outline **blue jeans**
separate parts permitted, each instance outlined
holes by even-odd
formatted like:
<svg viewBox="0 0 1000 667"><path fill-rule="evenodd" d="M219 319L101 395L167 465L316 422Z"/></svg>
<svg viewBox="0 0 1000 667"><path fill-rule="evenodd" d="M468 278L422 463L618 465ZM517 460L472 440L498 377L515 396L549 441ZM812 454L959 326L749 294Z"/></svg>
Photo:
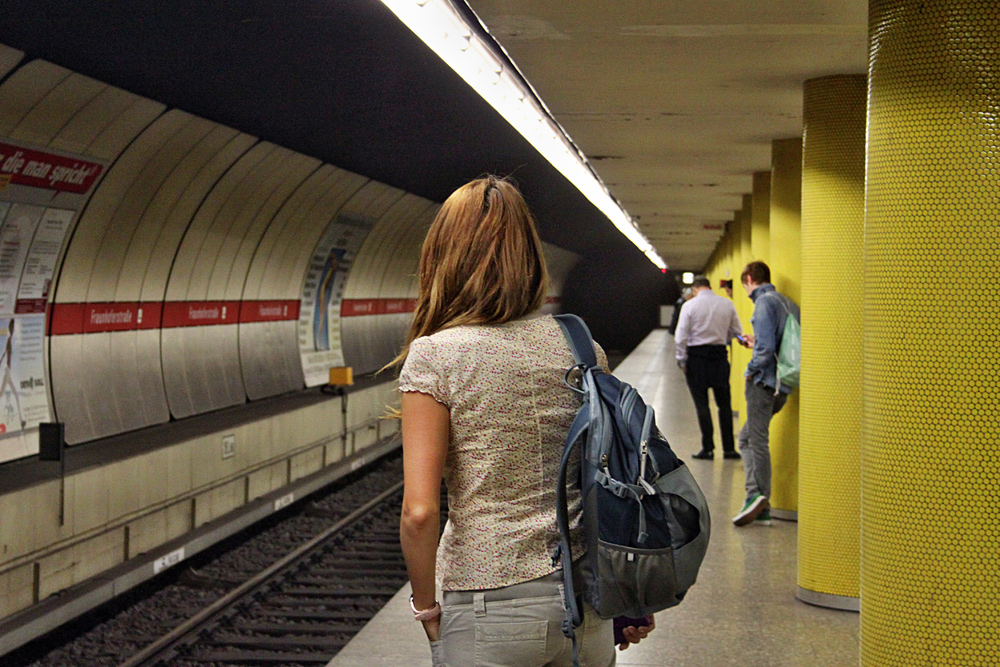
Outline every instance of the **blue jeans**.
<svg viewBox="0 0 1000 667"><path fill-rule="evenodd" d="M747 380L745 390L747 409L747 418L738 439L745 472L747 501L757 493L769 498L771 489L771 465L769 449L769 427L772 416L780 411L787 400L787 395L782 393L776 395L773 389Z"/></svg>
<svg viewBox="0 0 1000 667"><path fill-rule="evenodd" d="M475 591L444 591L439 641L431 643L433 667L568 667L572 665L572 641L562 635L562 622L566 615L563 603L561 572L557 572L545 577L498 589ZM580 667L614 667L616 660L612 620L602 620L589 605L584 605L585 615L583 625L576 629Z"/></svg>

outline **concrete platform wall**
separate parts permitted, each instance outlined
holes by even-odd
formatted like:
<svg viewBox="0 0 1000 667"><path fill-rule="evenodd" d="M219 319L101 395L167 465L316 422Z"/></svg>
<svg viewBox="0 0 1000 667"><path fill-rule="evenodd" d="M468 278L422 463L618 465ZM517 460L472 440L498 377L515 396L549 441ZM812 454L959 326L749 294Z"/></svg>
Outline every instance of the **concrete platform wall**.
<svg viewBox="0 0 1000 667"><path fill-rule="evenodd" d="M177 538L250 502L335 463L398 432L398 420L381 419L388 405L398 402L395 382L389 382L257 421L195 437L184 442L70 474L65 479L65 505L60 523L61 485L56 479L0 496L0 620L73 585ZM223 459L223 437L235 436L233 456Z"/></svg>

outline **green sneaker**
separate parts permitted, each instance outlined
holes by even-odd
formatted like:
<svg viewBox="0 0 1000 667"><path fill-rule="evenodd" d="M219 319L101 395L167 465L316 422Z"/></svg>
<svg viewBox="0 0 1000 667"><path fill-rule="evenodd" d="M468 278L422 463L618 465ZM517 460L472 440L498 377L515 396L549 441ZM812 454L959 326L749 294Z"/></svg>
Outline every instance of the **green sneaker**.
<svg viewBox="0 0 1000 667"><path fill-rule="evenodd" d="M754 521L754 525L769 526L773 525L772 518L769 509L765 508L757 516Z"/></svg>
<svg viewBox="0 0 1000 667"><path fill-rule="evenodd" d="M736 526L744 526L754 522L758 515L767 508L767 498L758 493L750 497L745 503L740 511L732 520Z"/></svg>

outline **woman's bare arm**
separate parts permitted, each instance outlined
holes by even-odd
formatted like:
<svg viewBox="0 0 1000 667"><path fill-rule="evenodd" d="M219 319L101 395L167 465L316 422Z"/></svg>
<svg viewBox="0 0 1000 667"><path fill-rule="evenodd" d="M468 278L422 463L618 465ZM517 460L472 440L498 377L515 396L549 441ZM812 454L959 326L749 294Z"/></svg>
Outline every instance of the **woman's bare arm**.
<svg viewBox="0 0 1000 667"><path fill-rule="evenodd" d="M440 488L450 435L450 413L448 408L429 395L416 392L403 392L402 397L402 428L404 463L404 492L400 528L400 539L411 582L414 607L418 610L428 609L435 604L435 559L440 528ZM438 640L440 618L424 622L425 631L431 640Z"/></svg>

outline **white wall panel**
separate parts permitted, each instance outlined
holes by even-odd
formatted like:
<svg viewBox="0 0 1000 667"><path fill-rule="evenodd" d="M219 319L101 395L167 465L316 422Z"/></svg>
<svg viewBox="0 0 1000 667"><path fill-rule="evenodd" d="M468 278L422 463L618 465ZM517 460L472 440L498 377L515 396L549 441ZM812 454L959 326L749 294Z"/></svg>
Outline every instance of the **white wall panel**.
<svg viewBox="0 0 1000 667"><path fill-rule="evenodd" d="M111 119L107 126L97 135L87 149L86 154L106 160L113 160L126 149L137 135L163 113L166 107L162 104L151 100L137 97L121 114Z"/></svg>
<svg viewBox="0 0 1000 667"><path fill-rule="evenodd" d="M281 149L273 144L262 142L252 147L230 168L213 188L200 206L184 235L180 245L168 280L165 298L170 301L183 301L189 299L192 275L204 250L203 244L217 216L229 216L222 210L228 206L240 205L239 197L246 192L246 183L251 181L253 172L263 168L264 161ZM207 290L207 276L204 285L195 291L204 294Z"/></svg>
<svg viewBox="0 0 1000 667"><path fill-rule="evenodd" d="M53 336L49 341L50 386L56 418L66 424L66 442L72 444L94 439L95 430L89 410L86 394L76 389L88 371L84 355L84 340L89 336L82 334Z"/></svg>
<svg viewBox="0 0 1000 667"><path fill-rule="evenodd" d="M12 139L38 145L48 145L52 137L60 131L81 108L93 100L108 86L91 78L73 73L61 80L56 86L37 102L36 106L10 131L9 135Z"/></svg>
<svg viewBox="0 0 1000 667"><path fill-rule="evenodd" d="M155 209L160 203L156 196L166 184L167 188L162 194L167 200L176 194L176 184L166 182L188 154L198 145L216 125L209 121L178 111L170 111L164 116L177 116L177 123L172 125L172 130L155 152L151 153L140 169L130 175L130 182L107 221L93 265L87 297L87 302L137 301L141 290L144 262L135 263L136 255L132 254L133 262L126 267L125 261L133 242L143 243L142 219L148 214L156 215ZM84 221L88 221L89 211L84 216ZM152 206L154 211L147 210Z"/></svg>
<svg viewBox="0 0 1000 667"><path fill-rule="evenodd" d="M77 224L71 244L67 248L56 292L56 301L60 303L77 303L113 301L121 259L142 209L150 196L140 175L148 173L164 145L191 120L190 115L175 111L167 115L136 139L127 153L112 166L92 196L88 207ZM119 369L122 353L111 355L111 333L93 333L84 335L56 336L50 342L50 364L54 404L60 420L66 422L67 442L75 443L123 431L123 412L115 402L114 396L125 395L128 407L136 407L130 398L138 393L139 379L135 364ZM125 353L135 345L134 341L125 345Z"/></svg>
<svg viewBox="0 0 1000 667"><path fill-rule="evenodd" d="M123 155L112 166L93 195L76 228L71 243L67 249L56 293L56 302L80 303L87 300L95 265L116 212L134 185L137 177L170 139L190 122L192 117L188 114L174 110L163 115L138 136Z"/></svg>
<svg viewBox="0 0 1000 667"><path fill-rule="evenodd" d="M369 181L361 188L346 202L341 210L341 214L377 221L401 198L407 193L401 190L376 181Z"/></svg>
<svg viewBox="0 0 1000 667"><path fill-rule="evenodd" d="M196 150L217 125L182 112L170 112L136 141L132 148L143 152L142 159L122 159L111 171L82 219L71 248L78 251L81 237L96 247L90 259L77 253L67 267L78 269L81 277L89 273L89 283L83 303L134 303L140 300L151 235L163 225L163 213L183 190L191 170L182 167L185 159L194 157L195 169L205 160L204 151ZM67 393L58 387L68 385L64 363L53 367L53 382L60 418L67 422L68 441L101 437L169 420L160 369L157 331L133 330L85 335L81 343L87 369L77 373L73 403L59 402ZM65 408L85 401L91 429L84 437L76 432L74 413ZM116 201L105 200L104 186L119 194ZM62 350L63 342L58 340L53 350L53 362ZM122 173L118 168L124 161L135 169ZM143 141L146 134L156 135L152 141ZM224 143L216 140L215 152Z"/></svg>
<svg viewBox="0 0 1000 667"><path fill-rule="evenodd" d="M90 155L106 159L114 159L124 146L113 152L101 149L95 154L94 149L97 138L122 121L131 109L141 102L151 110L140 127L148 125L164 108L160 105L114 87L104 86L97 94L75 112L64 124L57 135L48 145L52 148L85 155ZM137 128L130 133L132 139L138 132Z"/></svg>
<svg viewBox="0 0 1000 667"><path fill-rule="evenodd" d="M108 151L114 146L123 147L159 114L163 106L74 74L42 61L34 61L15 73L0 89L0 106L10 131L20 140L107 160L117 157L117 151ZM109 370L115 366L110 349L110 334L95 334L95 338L85 347L85 335L58 336L50 340L49 363L51 368L54 403L59 419L67 422L67 440L72 443L94 438L108 427L97 428L88 400L92 400L95 388L101 404L96 418L117 423L119 410L106 405L118 382L129 382L135 379L126 375L112 376ZM92 217L78 237L89 241L90 254L77 252L67 271L61 275L63 285L69 285L72 289L56 290L57 301L85 302L95 259L107 226L108 216L114 209L115 197L100 196L101 184L94 191L100 202L92 209L107 215ZM122 113L92 113L95 108L109 111L97 100L118 100ZM129 173L120 169L113 181L127 188ZM118 141L101 143L98 138L108 133L118 136ZM135 110L129 123L122 123L121 118L128 110ZM131 165L141 164L148 155L138 155ZM41 88L44 81L52 85L47 92Z"/></svg>
<svg viewBox="0 0 1000 667"><path fill-rule="evenodd" d="M136 174L132 186L126 191L108 224L95 261L87 298L87 303L116 302L138 302L141 291L145 265L149 256L129 252L136 245L143 246L151 225L142 225L148 213L156 218L160 203L177 195L178 184L169 179L183 161L216 125L209 121L185 114L184 122ZM116 407L115 413L103 411L96 405L90 409L97 437L113 434L167 421L169 417L157 356L140 358L138 338L142 337L144 353L155 352L154 338L144 331L110 332L110 357L89 357L88 364L108 366L110 382L104 386L86 385L80 389L90 394L92 402L105 403L112 397ZM113 421L102 421L103 416ZM151 392L144 395L143 388Z"/></svg>
<svg viewBox="0 0 1000 667"><path fill-rule="evenodd" d="M297 320L241 323L239 329L239 344L242 375L247 398L254 400L301 389L304 384L298 348Z"/></svg>
<svg viewBox="0 0 1000 667"><path fill-rule="evenodd" d="M356 258L345 288L344 299L399 299L408 297L409 281L407 277L415 274L417 267L415 258L423 238L437 208L432 202L407 193L381 217ZM398 353L411 317L409 313L348 317L341 321L345 361L359 373L373 372L385 365Z"/></svg>
<svg viewBox="0 0 1000 667"><path fill-rule="evenodd" d="M259 243L248 271L243 294L243 300L298 300L307 263L297 266L289 264L286 257L300 254L303 246L314 246L319 236L349 197L365 182L364 178L324 164L306 180L275 216ZM246 392L251 400L300 389L304 384L298 346L297 321L279 322L249 322L240 324L240 354Z"/></svg>
<svg viewBox="0 0 1000 667"><path fill-rule="evenodd" d="M320 161L294 152L281 170L283 178L275 187L256 215L238 222L226 237L210 279L210 294L221 288L225 299L243 299L249 269L263 235L283 207L304 184L310 175L318 171L321 165Z"/></svg>
<svg viewBox="0 0 1000 667"><path fill-rule="evenodd" d="M331 176L330 183L323 197L298 224L289 224L275 240L276 246L266 264L261 283L273 286L277 294L288 294L290 298L300 298L305 275L319 239L329 225L341 212L350 213L374 196L387 186L367 188L370 181L364 177L338 168Z"/></svg>
<svg viewBox="0 0 1000 667"><path fill-rule="evenodd" d="M15 49L2 44L0 44L0 78L5 76L24 58L24 52Z"/></svg>
<svg viewBox="0 0 1000 667"><path fill-rule="evenodd" d="M230 138L191 176L191 180L173 203L161 225L156 220L150 220L150 227L158 232L149 253L149 261L146 266L139 301L160 301L165 298L168 282L178 249L192 219L206 197L230 167L253 147L257 140L253 137L240 133ZM234 131L218 125L203 141L204 154L210 153L219 141L230 135ZM184 166L195 166L198 162L190 158L185 160Z"/></svg>
<svg viewBox="0 0 1000 667"><path fill-rule="evenodd" d="M263 141L252 147L230 168L208 194L185 233L175 256L168 279L165 299L169 302L188 301L192 273L197 264L203 243L214 220L227 205L232 205L234 193L244 191L239 188L279 147ZM165 387L171 414L178 419L212 409L214 390L208 386L213 382L226 382L225 368L208 358L199 364L190 360L200 359L203 346L197 335L188 335L183 328L171 328L162 330L161 347ZM215 343L220 354L229 347L237 349L238 333L236 326L219 325L211 327L197 327L195 333L210 339L209 349ZM208 288L204 286L199 291L203 296Z"/></svg>
<svg viewBox="0 0 1000 667"><path fill-rule="evenodd" d="M214 190L196 216L184 237L167 289L168 300L197 301L239 301L242 297L246 274L259 241L267 226L280 208L309 175L321 165L319 161L272 145L269 150L262 150L255 167L241 171L243 177L234 184L219 182L227 196L214 198ZM165 370L168 397L179 380L187 383L186 391L178 395L190 400L189 406L170 402L173 415L178 417L242 403L246 397L239 356L238 308L229 317L233 323L206 327L185 327L164 331L164 358L166 363L168 343L186 352L178 362L184 365L183 378L174 375L178 371L167 364Z"/></svg>
<svg viewBox="0 0 1000 667"><path fill-rule="evenodd" d="M172 143L183 152L183 156L175 162L142 212L123 255L115 289L115 301L162 300L165 291L169 267L184 232L199 203L222 173L254 140L231 129L195 117L189 127L190 137L179 137Z"/></svg>
<svg viewBox="0 0 1000 667"><path fill-rule="evenodd" d="M72 74L69 70L41 60L35 60L24 65L10 75L0 90L0 136L10 136L12 132L32 110L41 101L57 86Z"/></svg>

